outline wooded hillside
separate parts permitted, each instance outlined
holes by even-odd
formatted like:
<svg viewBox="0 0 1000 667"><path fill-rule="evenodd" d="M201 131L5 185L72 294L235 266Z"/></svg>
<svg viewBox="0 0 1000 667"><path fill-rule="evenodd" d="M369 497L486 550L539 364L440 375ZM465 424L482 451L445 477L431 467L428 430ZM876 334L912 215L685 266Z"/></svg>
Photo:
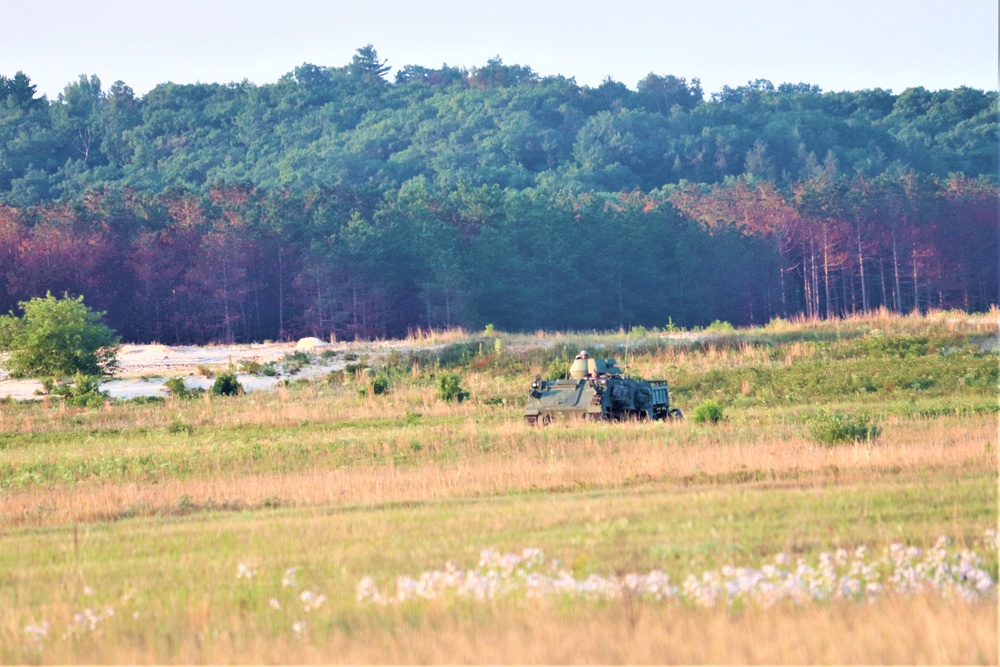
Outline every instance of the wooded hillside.
<svg viewBox="0 0 1000 667"><path fill-rule="evenodd" d="M390 82L388 66L369 45L343 67L300 66L273 84L162 84L140 98L121 80L106 90L96 76L82 76L53 101L37 96L28 76L0 77L0 313L44 292L82 294L126 340L175 342L244 341L307 335L349 337L399 335L415 327L494 325L505 330L616 328L622 326L704 325L717 319L742 324L801 314L818 317L875 309L986 308L997 302L997 92L968 89L823 93L816 86L757 81L705 97L698 81L651 73L633 89L609 79L596 89L494 59L477 68L404 66Z"/></svg>

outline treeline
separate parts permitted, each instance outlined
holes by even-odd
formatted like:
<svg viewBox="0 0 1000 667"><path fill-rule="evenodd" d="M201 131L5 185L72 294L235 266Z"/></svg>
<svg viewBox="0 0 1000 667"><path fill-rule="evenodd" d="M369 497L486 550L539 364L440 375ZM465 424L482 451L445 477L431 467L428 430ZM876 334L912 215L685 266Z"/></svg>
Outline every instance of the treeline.
<svg viewBox="0 0 1000 667"><path fill-rule="evenodd" d="M140 99L120 80L105 91L97 77L82 76L53 101L37 96L28 76L0 77L0 313L44 292L83 294L127 340L178 342L273 339L303 335L364 337L402 334L415 327L495 325L508 330L552 329L705 324L717 319L746 323L799 314L821 317L873 309L986 308L997 301L997 93L967 89L824 93L814 86L754 82L705 98L698 81L650 74L634 90L609 79L596 89L494 59L478 69L402 67L390 84L386 64L367 46L344 68L302 65L272 85L163 84Z"/></svg>
<svg viewBox="0 0 1000 667"><path fill-rule="evenodd" d="M996 300L997 187L987 181L956 177L935 181L906 171L874 179L820 176L797 184L793 196L785 195L771 182L743 178L712 186L689 185L645 193L557 195L487 186L441 190L418 178L369 211L356 191L321 190L302 195L237 186L215 187L205 196L180 193L149 194L130 189L92 190L76 200L21 209L0 206L0 273L6 280L0 309L45 292L83 294L127 340L175 342L248 341L307 335L349 337L400 335L412 328L494 324L506 330L614 328L620 326L703 325L718 319L745 324L798 314L823 317L884 307L898 311L934 308L986 309Z"/></svg>

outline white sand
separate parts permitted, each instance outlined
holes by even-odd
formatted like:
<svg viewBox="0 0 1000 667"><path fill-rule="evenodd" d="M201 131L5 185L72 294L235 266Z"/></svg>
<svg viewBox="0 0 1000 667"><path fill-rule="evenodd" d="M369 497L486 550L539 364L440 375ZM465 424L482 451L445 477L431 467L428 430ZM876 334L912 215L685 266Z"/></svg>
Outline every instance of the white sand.
<svg viewBox="0 0 1000 667"><path fill-rule="evenodd" d="M199 373L199 367L206 367L216 372L239 366L243 361L252 360L263 363L282 360L286 355L296 351L296 343L205 346L168 346L160 344L134 345L123 345L118 357L119 367L116 377L101 384L101 390L108 392L111 397L128 399L140 396L167 396L164 384L170 377L183 376L187 388L209 388L214 381ZM377 358L391 349L409 349L406 344L399 342L368 344L329 344L310 341L309 347L317 351L329 349L338 352L337 356L315 363L303 366L299 372L291 376L283 372L274 377L238 374L237 378L246 391L272 390L282 379L290 377L316 377L345 367L344 352L351 351ZM30 400L39 398L42 387L40 380L13 380L0 368L0 398L11 396L17 400Z"/></svg>

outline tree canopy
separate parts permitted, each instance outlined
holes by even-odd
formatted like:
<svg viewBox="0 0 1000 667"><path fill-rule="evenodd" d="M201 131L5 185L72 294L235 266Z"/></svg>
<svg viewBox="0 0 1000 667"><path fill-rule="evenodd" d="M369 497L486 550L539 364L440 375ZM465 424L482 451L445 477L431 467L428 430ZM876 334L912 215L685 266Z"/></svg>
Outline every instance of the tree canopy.
<svg viewBox="0 0 1000 667"><path fill-rule="evenodd" d="M698 80L651 72L633 89L609 78L595 88L493 58L478 68L403 66L395 71L367 44L343 67L302 64L272 84L162 84L140 98L121 80L106 90L98 77L82 75L52 101L38 97L26 74L0 78L0 309L51 291L87 295L126 338L173 341L252 340L300 335L394 336L416 327L493 324L509 329L653 326L671 320L690 326L721 319L742 323L798 314L820 317L879 308L989 308L997 295L997 92L972 89L826 92L813 85L752 81L706 97Z"/></svg>

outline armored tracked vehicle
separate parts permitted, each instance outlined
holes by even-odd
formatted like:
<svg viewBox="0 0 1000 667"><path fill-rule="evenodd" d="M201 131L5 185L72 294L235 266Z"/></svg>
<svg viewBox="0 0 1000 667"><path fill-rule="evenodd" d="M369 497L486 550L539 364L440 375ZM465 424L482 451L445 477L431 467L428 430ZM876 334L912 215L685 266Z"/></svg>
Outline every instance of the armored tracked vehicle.
<svg viewBox="0 0 1000 667"><path fill-rule="evenodd" d="M570 368L569 378L545 381L537 374L531 385L525 408L525 419L530 424L546 424L557 418L593 420L657 420L682 418L681 411L670 406L668 383L664 380L644 381L627 377L614 359L591 358L585 350L576 356Z"/></svg>

